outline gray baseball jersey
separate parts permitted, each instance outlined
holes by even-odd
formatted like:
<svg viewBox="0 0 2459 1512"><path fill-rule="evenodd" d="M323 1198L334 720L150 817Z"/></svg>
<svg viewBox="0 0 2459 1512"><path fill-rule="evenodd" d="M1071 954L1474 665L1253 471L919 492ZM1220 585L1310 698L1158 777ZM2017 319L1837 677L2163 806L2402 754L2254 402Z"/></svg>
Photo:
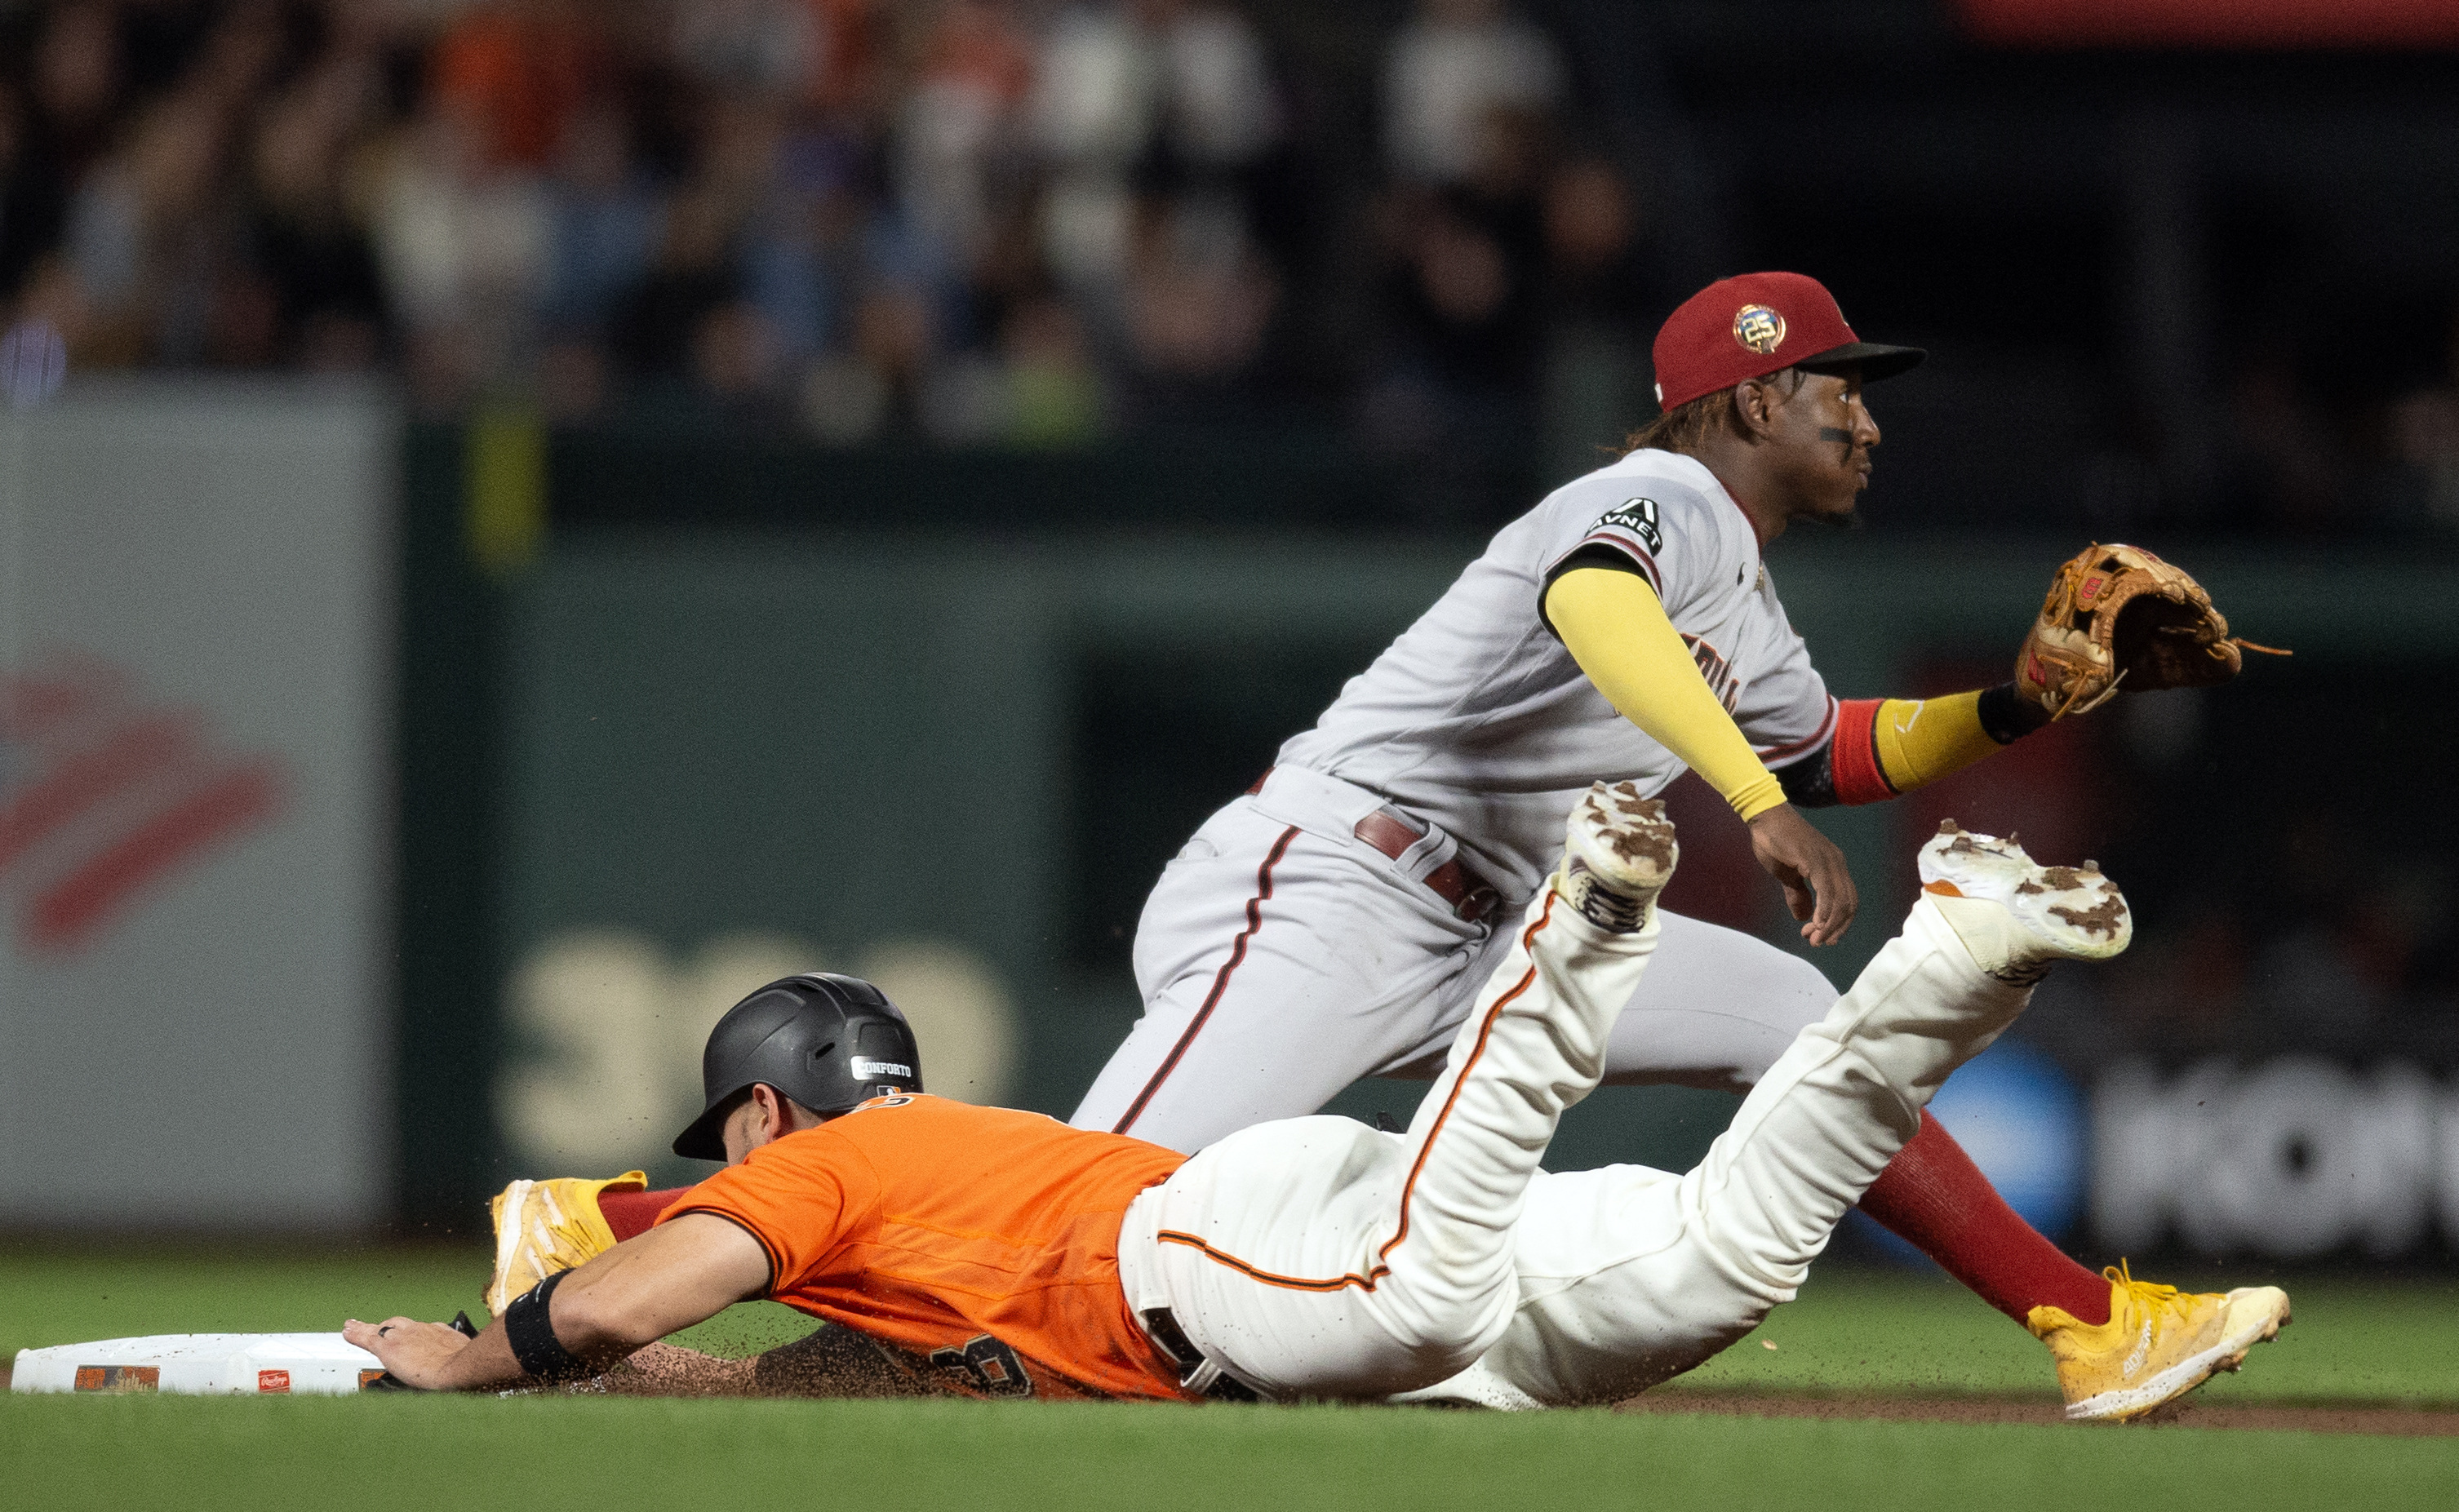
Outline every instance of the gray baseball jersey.
<svg viewBox="0 0 2459 1512"><path fill-rule="evenodd" d="M1637 452L1552 492L1537 508L1503 529L1435 605L1346 688L1314 726L1283 745L1278 764L1310 767L1386 796L1449 832L1478 869L1512 896L1530 896L1560 852L1565 815L1592 780L1632 781L1653 795L1682 774L1684 763L1615 712L1546 625L1540 603L1552 576L1575 554L1615 552L1651 583L1712 689L1771 768L1814 752L1832 734L1836 706L1778 600L1747 515L1705 466L1680 454L1651 450Z"/></svg>

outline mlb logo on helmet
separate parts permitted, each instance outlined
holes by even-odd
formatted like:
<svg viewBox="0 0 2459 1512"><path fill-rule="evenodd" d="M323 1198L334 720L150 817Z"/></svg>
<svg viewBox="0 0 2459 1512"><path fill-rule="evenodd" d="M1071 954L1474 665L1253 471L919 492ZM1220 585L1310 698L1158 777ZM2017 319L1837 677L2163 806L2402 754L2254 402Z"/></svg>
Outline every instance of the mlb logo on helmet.
<svg viewBox="0 0 2459 1512"><path fill-rule="evenodd" d="M1792 366L1821 372L1857 368L1865 383L1895 374L1922 361L1922 349L1862 342L1846 323L1832 295L1817 281L1796 272L1759 272L1718 281L1682 304L1661 327L1652 349L1659 405L1666 410Z"/></svg>

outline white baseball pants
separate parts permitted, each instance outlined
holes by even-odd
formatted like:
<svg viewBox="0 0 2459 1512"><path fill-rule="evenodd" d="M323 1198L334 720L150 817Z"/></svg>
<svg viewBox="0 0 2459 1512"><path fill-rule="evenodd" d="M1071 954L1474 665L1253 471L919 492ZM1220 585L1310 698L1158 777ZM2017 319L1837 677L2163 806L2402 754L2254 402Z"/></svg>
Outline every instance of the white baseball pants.
<svg viewBox="0 0 2459 1512"><path fill-rule="evenodd" d="M2022 1012L2030 993L1984 975L1951 927L1956 911L1997 910L1990 902L1923 895L1895 937L1821 1020L1804 1029L1752 1091L1701 1165L1682 1176L1629 1166L1567 1174L1536 1173L1527 1192L1515 1248L1519 1300L1511 1322L1475 1368L1410 1399L1446 1399L1519 1408L1606 1402L1627 1397L1700 1363L1748 1334L1773 1307L1791 1299L1842 1216L1918 1128L1920 1110L1957 1066L1981 1052Z"/></svg>
<svg viewBox="0 0 2459 1512"><path fill-rule="evenodd" d="M1435 1385L1471 1366L1511 1327L1522 1301L1514 1256L1524 1196L1563 1111L1599 1083L1608 1033L1656 945L1656 927L1618 935L1595 928L1548 890L1531 904L1502 966L1484 986L1406 1134L1383 1134L1345 1118L1311 1117L1257 1124L1210 1144L1128 1208L1119 1242L1121 1284L1133 1312L1165 1307L1206 1360L1269 1398L1377 1397Z"/></svg>
<svg viewBox="0 0 2459 1512"><path fill-rule="evenodd" d="M1275 767L1260 794L1236 800L1214 814L1166 870L1138 924L1133 961L1146 1011L1096 1080L1070 1121L1192 1152L1254 1123L1307 1115L1365 1075L1431 1075L1464 1018L1471 998L1511 944L1505 910L1478 924L1461 920L1421 879L1457 854L1457 844L1436 830L1396 861L1354 837L1355 824L1384 802L1377 795L1301 767ZM1836 991L1816 967L1749 935L1659 911L1663 936L1653 964L1629 1000L1608 1044L1605 1081L1747 1089L1836 1001Z"/></svg>

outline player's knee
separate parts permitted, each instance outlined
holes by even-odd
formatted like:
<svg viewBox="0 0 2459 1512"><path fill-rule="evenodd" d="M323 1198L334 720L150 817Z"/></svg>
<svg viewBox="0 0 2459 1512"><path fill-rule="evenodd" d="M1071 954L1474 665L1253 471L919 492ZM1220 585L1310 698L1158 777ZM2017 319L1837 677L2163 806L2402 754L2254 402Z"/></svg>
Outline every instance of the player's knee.
<svg viewBox="0 0 2459 1512"><path fill-rule="evenodd" d="M1384 1311L1383 1326L1410 1363L1410 1373L1423 1377L1418 1384L1431 1385L1465 1368L1489 1350L1509 1323L1517 1288L1505 1285L1462 1289L1440 1285L1412 1287Z"/></svg>

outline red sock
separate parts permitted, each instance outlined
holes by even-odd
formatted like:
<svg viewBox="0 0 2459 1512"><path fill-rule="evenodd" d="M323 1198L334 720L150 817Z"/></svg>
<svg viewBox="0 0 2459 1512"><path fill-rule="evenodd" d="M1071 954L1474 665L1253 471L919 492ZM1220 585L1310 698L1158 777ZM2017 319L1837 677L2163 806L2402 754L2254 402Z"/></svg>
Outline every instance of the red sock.
<svg viewBox="0 0 2459 1512"><path fill-rule="evenodd" d="M1903 1147L1860 1199L1860 1208L1880 1224L1916 1247L1982 1298L2021 1323L2034 1306L2055 1306L2089 1325L2109 1321L2110 1283L2067 1256L2008 1207L1965 1151L1924 1109L1919 1134Z"/></svg>
<svg viewBox="0 0 2459 1512"><path fill-rule="evenodd" d="M688 1187L655 1191L633 1192L601 1189L598 1199L601 1213L619 1243L649 1230L659 1213L687 1191Z"/></svg>

